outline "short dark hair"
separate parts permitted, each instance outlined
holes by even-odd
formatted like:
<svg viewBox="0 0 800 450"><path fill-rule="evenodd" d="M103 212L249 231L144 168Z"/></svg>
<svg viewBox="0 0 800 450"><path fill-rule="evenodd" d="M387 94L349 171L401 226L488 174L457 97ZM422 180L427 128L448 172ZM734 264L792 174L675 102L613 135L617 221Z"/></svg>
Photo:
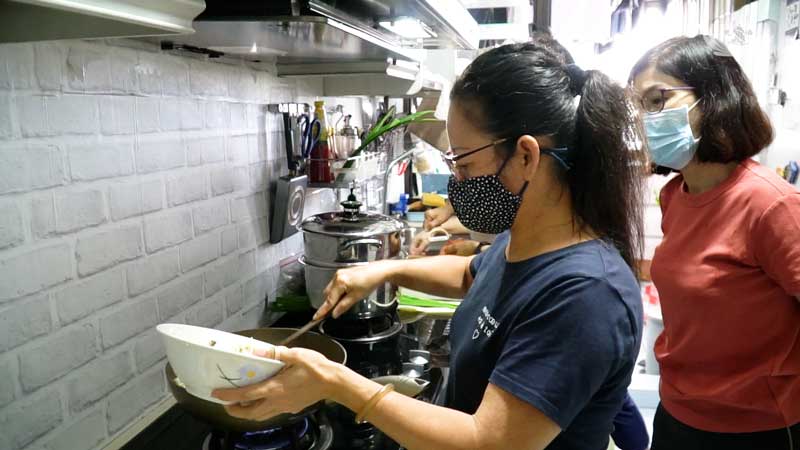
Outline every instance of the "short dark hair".
<svg viewBox="0 0 800 450"><path fill-rule="evenodd" d="M500 46L477 57L455 82L451 92L451 99L466 106L466 111L477 126L494 137L508 139L507 143L498 146L499 151L509 153L514 151L518 138L525 135L552 137L554 147L567 147L571 168L559 171L560 178L569 188L576 225L581 229L590 228L603 239L615 245L631 268L636 271L635 260L641 257L643 242L643 152L632 149L630 143L643 140L639 119L631 110L625 89L600 72L592 70L584 72L569 64L574 60L568 51L548 34L535 34L530 42Z"/></svg>
<svg viewBox="0 0 800 450"><path fill-rule="evenodd" d="M636 64L631 71L629 79L630 84L640 74L652 66L658 71L675 78L695 89L695 94L700 100L698 107L703 114L700 129L700 142L696 154L699 162L725 163L742 161L757 154L772 142L773 130L768 117L760 107L751 85L743 70L723 43L710 36L698 35L694 37L679 37L670 39L648 51Z"/></svg>

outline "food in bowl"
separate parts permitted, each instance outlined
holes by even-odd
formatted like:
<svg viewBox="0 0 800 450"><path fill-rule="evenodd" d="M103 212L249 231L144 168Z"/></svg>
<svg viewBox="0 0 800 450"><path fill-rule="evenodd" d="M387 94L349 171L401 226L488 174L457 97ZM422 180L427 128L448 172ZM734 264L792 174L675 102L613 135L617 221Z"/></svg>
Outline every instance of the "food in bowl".
<svg viewBox="0 0 800 450"><path fill-rule="evenodd" d="M219 330L183 324L165 323L157 326L157 330L161 336L165 346L168 359L177 376L190 394L202 399L223 404L227 403L211 396L213 389L241 387L260 382L272 377L283 368L284 362L253 355L254 350L269 350L273 345L255 339Z"/></svg>

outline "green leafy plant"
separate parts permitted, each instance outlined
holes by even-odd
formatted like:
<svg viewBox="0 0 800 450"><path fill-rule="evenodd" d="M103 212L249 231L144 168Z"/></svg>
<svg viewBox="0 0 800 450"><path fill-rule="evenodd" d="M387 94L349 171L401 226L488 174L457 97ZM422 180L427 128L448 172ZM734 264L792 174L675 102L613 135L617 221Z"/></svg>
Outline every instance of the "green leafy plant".
<svg viewBox="0 0 800 450"><path fill-rule="evenodd" d="M433 122L438 120L430 116L435 112L430 110L419 111L409 115L397 118L395 115L396 108L392 106L377 124L370 129L360 146L352 152L351 157L359 156L362 152L368 148L370 144L386 133L391 131L399 127L418 122ZM344 168L351 168L355 161L351 159L344 164Z"/></svg>

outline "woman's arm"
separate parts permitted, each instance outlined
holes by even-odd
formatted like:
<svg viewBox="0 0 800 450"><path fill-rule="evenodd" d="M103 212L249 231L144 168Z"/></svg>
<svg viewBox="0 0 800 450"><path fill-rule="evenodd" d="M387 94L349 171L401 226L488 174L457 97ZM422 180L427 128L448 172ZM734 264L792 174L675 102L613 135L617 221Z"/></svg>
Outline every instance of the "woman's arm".
<svg viewBox="0 0 800 450"><path fill-rule="evenodd" d="M458 235L469 234L470 232L460 221L456 216L452 216L439 227L445 230L452 235Z"/></svg>
<svg viewBox="0 0 800 450"><path fill-rule="evenodd" d="M751 241L757 261L768 276L784 289L788 295L800 299L800 249L794 237L800 235L800 192L792 192L781 197L762 213L751 233Z"/></svg>
<svg viewBox="0 0 800 450"><path fill-rule="evenodd" d="M408 450L504 450L508 449L523 450L544 449L560 432L560 428L537 409L496 386L489 384L476 413L471 415L451 409L429 404L393 392L379 401L364 417ZM289 349L279 346L277 354L266 355L286 362L288 368L270 380L243 388L219 390L213 393L217 398L240 403L226 406L227 411L234 416L254 420L262 420L284 412L296 412L322 398L331 399L358 413L381 388L379 384L365 378L342 365L330 361L318 353L303 348Z"/></svg>
<svg viewBox="0 0 800 450"><path fill-rule="evenodd" d="M463 298L472 283L472 275L469 268L472 257L448 256L435 256L437 257L403 260L385 260L358 267L338 270L324 292L325 302L318 310L314 317L321 318L333 309L333 316L337 317L346 311L354 304L366 297L380 285L386 281L430 294L453 298Z"/></svg>
<svg viewBox="0 0 800 450"><path fill-rule="evenodd" d="M430 294L452 298L463 298L469 289L473 280L470 268L470 264L474 256L466 257L445 255L411 260L396 261L390 274L389 281L395 285L402 286Z"/></svg>
<svg viewBox="0 0 800 450"><path fill-rule="evenodd" d="M368 414L366 419L408 450L495 450L517 449L522 450L544 449L561 431L559 427L537 409L494 385L489 384L476 413L471 415L455 410L418 401L397 393L391 393L381 400ZM381 387L349 370L341 371L334 401L358 412Z"/></svg>

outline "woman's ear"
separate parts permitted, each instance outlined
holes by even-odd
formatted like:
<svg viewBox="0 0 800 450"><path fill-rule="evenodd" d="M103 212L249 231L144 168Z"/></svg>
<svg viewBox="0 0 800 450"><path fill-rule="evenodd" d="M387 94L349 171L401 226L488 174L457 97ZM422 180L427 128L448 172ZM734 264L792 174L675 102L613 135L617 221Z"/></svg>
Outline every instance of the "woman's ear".
<svg viewBox="0 0 800 450"><path fill-rule="evenodd" d="M524 135L517 140L516 151L517 155L522 157L522 163L523 177L526 181L530 181L534 178L535 174L539 167L540 159L540 147L537 139L529 135Z"/></svg>

